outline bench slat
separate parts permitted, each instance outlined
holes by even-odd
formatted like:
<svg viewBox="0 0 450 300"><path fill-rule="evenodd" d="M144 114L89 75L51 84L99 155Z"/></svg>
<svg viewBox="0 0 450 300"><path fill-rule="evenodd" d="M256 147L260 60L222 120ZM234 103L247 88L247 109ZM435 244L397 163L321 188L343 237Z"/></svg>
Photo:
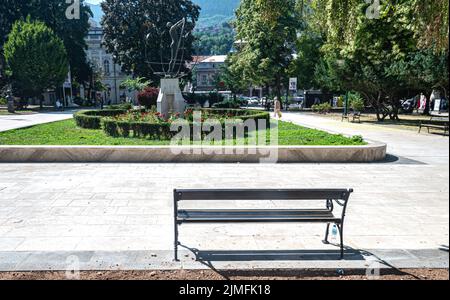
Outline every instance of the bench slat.
<svg viewBox="0 0 450 300"><path fill-rule="evenodd" d="M273 222L322 222L326 221L335 222L339 222L340 218L335 217L329 210L321 209L314 209L308 210L304 209L302 210L180 210L177 217L177 221L185 223L193 222Z"/></svg>
<svg viewBox="0 0 450 300"><path fill-rule="evenodd" d="M179 200L313 200L336 199L345 199L345 196L352 192L352 190L340 189L318 190L314 189L290 190L277 190L273 189L253 190L244 189L240 190L174 190Z"/></svg>

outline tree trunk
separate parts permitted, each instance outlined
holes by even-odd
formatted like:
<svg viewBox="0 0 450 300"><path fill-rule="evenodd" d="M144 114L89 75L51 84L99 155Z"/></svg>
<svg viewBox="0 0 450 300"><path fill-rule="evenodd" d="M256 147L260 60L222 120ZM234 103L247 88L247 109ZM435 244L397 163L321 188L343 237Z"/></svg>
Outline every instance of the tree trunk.
<svg viewBox="0 0 450 300"><path fill-rule="evenodd" d="M43 100L44 96L42 95L40 95L39 100L40 110L44 109L43 108L43 104L44 98Z"/></svg>

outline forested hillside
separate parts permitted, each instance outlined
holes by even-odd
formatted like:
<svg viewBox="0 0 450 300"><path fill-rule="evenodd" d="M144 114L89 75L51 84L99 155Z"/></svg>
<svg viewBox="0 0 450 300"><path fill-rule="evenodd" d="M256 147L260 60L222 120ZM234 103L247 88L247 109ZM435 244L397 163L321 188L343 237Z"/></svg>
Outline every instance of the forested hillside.
<svg viewBox="0 0 450 300"><path fill-rule="evenodd" d="M202 8L201 17L209 17L217 15L228 16L234 16L234 10L238 7L240 0L192 0L196 3Z"/></svg>

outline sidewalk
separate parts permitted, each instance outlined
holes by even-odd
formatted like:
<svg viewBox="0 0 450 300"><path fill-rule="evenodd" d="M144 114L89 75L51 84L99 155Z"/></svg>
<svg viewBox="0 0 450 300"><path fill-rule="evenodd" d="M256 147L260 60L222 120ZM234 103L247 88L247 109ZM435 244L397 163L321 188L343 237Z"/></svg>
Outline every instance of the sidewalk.
<svg viewBox="0 0 450 300"><path fill-rule="evenodd" d="M55 112L49 112L41 113L26 115L0 115L0 132L21 128L27 127L35 125L71 119L75 110L65 110L67 111Z"/></svg>
<svg viewBox="0 0 450 300"><path fill-rule="evenodd" d="M308 113L300 113L284 112L282 121L289 121L302 126L323 130L335 133L341 133L347 135L361 135L367 140L382 142L388 144L388 153L392 155L422 162L428 164L436 164L449 165L449 137L424 133L419 134L415 132L407 130L382 127L381 125L377 125L350 123L346 121L342 122L317 115Z"/></svg>

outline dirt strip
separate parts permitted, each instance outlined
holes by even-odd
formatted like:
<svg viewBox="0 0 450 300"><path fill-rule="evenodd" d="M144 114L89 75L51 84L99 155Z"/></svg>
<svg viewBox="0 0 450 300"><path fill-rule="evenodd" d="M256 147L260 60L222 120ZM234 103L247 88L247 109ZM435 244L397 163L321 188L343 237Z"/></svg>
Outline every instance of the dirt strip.
<svg viewBox="0 0 450 300"><path fill-rule="evenodd" d="M381 271L379 278L366 276L366 270L248 270L231 271L193 270L161 271L82 271L79 275L79 279L84 280L228 280L226 279L235 280L366 280L370 279L387 280L449 280L449 269L405 269L399 270L387 269ZM35 272L0 272L0 280L63 280L67 279L66 272L56 271L37 271Z"/></svg>

